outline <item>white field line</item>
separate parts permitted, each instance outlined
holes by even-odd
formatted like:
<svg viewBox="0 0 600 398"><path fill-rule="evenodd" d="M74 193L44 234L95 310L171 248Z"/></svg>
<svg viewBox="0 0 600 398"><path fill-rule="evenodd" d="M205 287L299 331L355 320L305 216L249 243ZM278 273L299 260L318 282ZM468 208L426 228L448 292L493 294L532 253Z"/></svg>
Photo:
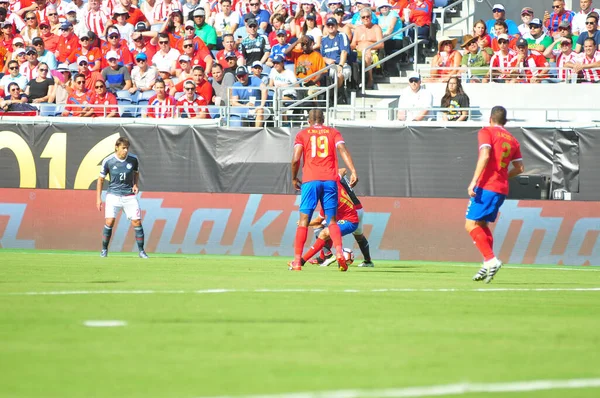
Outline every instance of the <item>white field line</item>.
<svg viewBox="0 0 600 398"><path fill-rule="evenodd" d="M482 292L486 293L501 292L600 292L600 287L592 287L588 288L484 288L468 289L446 288L395 288L367 289L363 290L353 289L344 289L340 290L330 289L246 289L216 289L194 290L94 290L48 291L10 292L4 293L0 293L1 296L51 296L74 295L141 295L164 294L214 294L237 293L356 293L360 294L379 293L422 293L469 292Z"/></svg>
<svg viewBox="0 0 600 398"><path fill-rule="evenodd" d="M88 320L83 322L83 325L87 327L119 327L126 326L127 322L126 321L116 320Z"/></svg>
<svg viewBox="0 0 600 398"><path fill-rule="evenodd" d="M312 392L288 393L265 395L220 396L211 398L392 398L425 397L459 395L474 393L523 392L562 389L571 389L594 388L600 387L600 379L572 379L568 380L541 380L500 383L463 383L433 386L375 390L347 390Z"/></svg>

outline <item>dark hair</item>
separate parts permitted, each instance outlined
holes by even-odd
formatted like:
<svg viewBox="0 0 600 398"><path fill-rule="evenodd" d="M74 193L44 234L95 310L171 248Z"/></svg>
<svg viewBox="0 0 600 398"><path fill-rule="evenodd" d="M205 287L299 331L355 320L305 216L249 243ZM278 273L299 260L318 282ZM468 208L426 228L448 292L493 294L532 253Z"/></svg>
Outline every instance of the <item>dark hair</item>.
<svg viewBox="0 0 600 398"><path fill-rule="evenodd" d="M119 137L116 142L115 145L115 147L120 147L118 146L122 145L126 147L128 147L130 146L130 142L129 142L128 138L124 137Z"/></svg>
<svg viewBox="0 0 600 398"><path fill-rule="evenodd" d="M491 113L490 120L495 124L504 126L507 122L507 112L505 108L501 106L496 106L492 108Z"/></svg>
<svg viewBox="0 0 600 398"><path fill-rule="evenodd" d="M172 18L169 18L167 22L167 26L166 31L169 33L173 33L175 30L175 24ZM178 15L183 23L184 19L182 11L179 10L175 12L170 14L170 16L177 15Z"/></svg>
<svg viewBox="0 0 600 398"><path fill-rule="evenodd" d="M497 20L494 24L494 26L503 26L508 32L508 27L507 23L503 20Z"/></svg>
<svg viewBox="0 0 600 398"><path fill-rule="evenodd" d="M588 38L584 40L584 46L586 41L587 43L588 41L592 42L595 47L596 45L596 43L593 37L588 37Z"/></svg>
<svg viewBox="0 0 600 398"><path fill-rule="evenodd" d="M12 64L16 64L18 67L19 65L18 61L14 60L12 60L8 62L7 66L9 69Z"/></svg>
<svg viewBox="0 0 600 398"><path fill-rule="evenodd" d="M486 23L483 19L479 19L481 20L476 21L473 26L474 27L478 25L479 24L483 24L484 28L484 34L487 34L487 27Z"/></svg>
<svg viewBox="0 0 600 398"><path fill-rule="evenodd" d="M460 78L455 76L451 76L448 81L446 87L445 94L441 100L441 107L443 108L447 108L449 107L451 98L453 98L449 89L449 84L452 79L456 79L457 87L456 92L457 92L456 96L465 94Z"/></svg>
<svg viewBox="0 0 600 398"><path fill-rule="evenodd" d="M86 76L84 74L80 73L76 73L73 78L73 80L78 80L76 79L82 77L80 78L86 79Z"/></svg>
<svg viewBox="0 0 600 398"><path fill-rule="evenodd" d="M324 122L324 115L322 110L320 109L311 109L309 112L308 117L308 121L310 125L317 124L323 124Z"/></svg>
<svg viewBox="0 0 600 398"><path fill-rule="evenodd" d="M169 39L169 34L165 33L159 33L158 36L159 39ZM170 39L169 42L170 44Z"/></svg>
<svg viewBox="0 0 600 398"><path fill-rule="evenodd" d="M16 86L20 89L19 85L15 82L12 82L8 84L7 88L7 92L10 93L11 89L12 86Z"/></svg>
<svg viewBox="0 0 600 398"><path fill-rule="evenodd" d="M226 37L230 37L234 38L234 35L231 33L226 33L222 35L222 39L223 41Z"/></svg>
<svg viewBox="0 0 600 398"><path fill-rule="evenodd" d="M216 63L213 63L212 68L221 68L219 69L223 70L223 66L218 62L214 62Z"/></svg>
<svg viewBox="0 0 600 398"><path fill-rule="evenodd" d="M223 4L224 2L228 2L228 3L232 4L232 0L221 0L220 3Z"/></svg>

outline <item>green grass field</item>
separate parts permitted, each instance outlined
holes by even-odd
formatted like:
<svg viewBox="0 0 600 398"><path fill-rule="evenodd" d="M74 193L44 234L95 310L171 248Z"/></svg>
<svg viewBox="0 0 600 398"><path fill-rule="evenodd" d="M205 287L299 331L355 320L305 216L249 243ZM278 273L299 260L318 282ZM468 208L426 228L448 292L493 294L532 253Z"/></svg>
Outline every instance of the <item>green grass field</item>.
<svg viewBox="0 0 600 398"><path fill-rule="evenodd" d="M442 263L376 262L376 269L359 269L352 265L348 273L307 264L302 272L288 272L285 258L155 255L144 261L131 254L112 253L104 260L95 253L0 250L0 397L176 397L237 396L283 394L280 398L293 398L287 393L347 390L365 390L361 393L325 394L321 397L384 396L382 389L400 389L388 397L433 395L403 393L405 387L469 383L529 382L536 380L600 379L600 290L599 272L589 267L559 271L557 266L505 266L490 285L470 281L479 265ZM600 397L600 387L466 394L470 397ZM85 327L87 320L120 320L128 323L122 327Z"/></svg>

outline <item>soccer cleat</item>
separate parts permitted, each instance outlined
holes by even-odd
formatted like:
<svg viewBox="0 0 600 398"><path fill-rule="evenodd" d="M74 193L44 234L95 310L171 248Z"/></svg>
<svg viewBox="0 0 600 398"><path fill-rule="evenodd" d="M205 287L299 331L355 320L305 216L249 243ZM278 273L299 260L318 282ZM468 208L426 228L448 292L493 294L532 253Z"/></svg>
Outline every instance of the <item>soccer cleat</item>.
<svg viewBox="0 0 600 398"><path fill-rule="evenodd" d="M348 270L348 265L346 264L346 260L343 255L344 254L340 254L337 258L338 266L340 271L345 272Z"/></svg>
<svg viewBox="0 0 600 398"><path fill-rule="evenodd" d="M475 281L481 281L485 279L487 275L487 269L484 267L483 267L473 276L472 280Z"/></svg>
<svg viewBox="0 0 600 398"><path fill-rule="evenodd" d="M332 254L323 261L320 265L322 267L326 267L333 263L337 261L336 257Z"/></svg>
<svg viewBox="0 0 600 398"><path fill-rule="evenodd" d="M297 262L293 261L294 260L288 262L288 269L292 271L300 271L302 270L302 266L301 265L296 263Z"/></svg>
<svg viewBox="0 0 600 398"><path fill-rule="evenodd" d="M359 267L374 267L374 263L371 261L364 261L357 266Z"/></svg>
<svg viewBox="0 0 600 398"><path fill-rule="evenodd" d="M108 250L106 249L102 249L100 254L101 255L99 256L104 258L108 256Z"/></svg>
<svg viewBox="0 0 600 398"><path fill-rule="evenodd" d="M144 259L148 259L149 257L144 250L141 250L139 253L139 257Z"/></svg>
<svg viewBox="0 0 600 398"><path fill-rule="evenodd" d="M485 283L488 284L491 282L502 266L503 265L501 261L498 261L494 266L489 269L487 276L485 280Z"/></svg>

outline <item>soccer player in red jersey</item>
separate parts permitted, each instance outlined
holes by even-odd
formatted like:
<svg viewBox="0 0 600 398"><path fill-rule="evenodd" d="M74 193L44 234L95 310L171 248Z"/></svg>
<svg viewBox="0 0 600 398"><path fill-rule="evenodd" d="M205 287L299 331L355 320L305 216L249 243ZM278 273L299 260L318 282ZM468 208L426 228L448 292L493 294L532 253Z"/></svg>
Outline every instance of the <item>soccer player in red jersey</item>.
<svg viewBox="0 0 600 398"><path fill-rule="evenodd" d="M292 176L292 183L297 190L301 190L300 217L295 239L295 258L290 269L298 271L302 269L301 262L302 251L306 241L309 221L319 201L327 220L329 231L336 253L340 270L347 271L347 266L343 255L341 231L336 221L336 216L338 204L338 164L336 147L350 172L350 185L354 186L359 180L351 156L347 150L340 132L333 128L324 126L324 113L318 109L313 109L309 112L308 119L309 127L302 130L296 136L291 164ZM298 177L301 160L303 160L302 175L303 183Z"/></svg>
<svg viewBox="0 0 600 398"><path fill-rule="evenodd" d="M468 187L468 193L471 198L467 210L465 227L484 258L483 266L472 279L476 281L484 280L489 283L502 266L502 262L497 259L493 251L493 236L488 226L489 222L494 222L509 190L508 179L523 173L524 167L519 142L503 127L506 123L506 108L497 105L491 110L490 126L482 129L478 132L479 154L473 178ZM509 170L509 166L512 162L513 167Z"/></svg>

